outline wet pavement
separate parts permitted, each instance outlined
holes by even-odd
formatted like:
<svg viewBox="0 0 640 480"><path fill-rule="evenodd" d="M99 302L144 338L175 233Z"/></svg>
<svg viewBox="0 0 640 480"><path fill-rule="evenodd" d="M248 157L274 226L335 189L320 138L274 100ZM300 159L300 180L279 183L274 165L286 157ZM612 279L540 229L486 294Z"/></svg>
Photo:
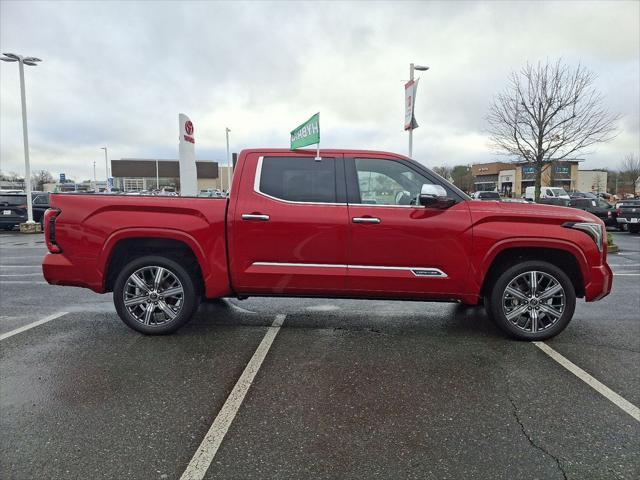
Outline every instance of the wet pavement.
<svg viewBox="0 0 640 480"><path fill-rule="evenodd" d="M634 479L640 475L640 423L530 343L505 339L480 309L445 303L256 298L203 303L195 319L173 336L146 337L130 330L118 319L109 296L80 289L50 286L43 281L39 265L45 250L41 235L0 234L0 335L60 312L63 316L0 340L0 477L10 479L55 478L180 479L278 313L287 315L204 476L209 479L379 478ZM609 257L615 275L613 293L602 301L588 304L579 300L573 321L563 333L545 343L637 407L640 400L640 235L613 233L622 253Z"/></svg>

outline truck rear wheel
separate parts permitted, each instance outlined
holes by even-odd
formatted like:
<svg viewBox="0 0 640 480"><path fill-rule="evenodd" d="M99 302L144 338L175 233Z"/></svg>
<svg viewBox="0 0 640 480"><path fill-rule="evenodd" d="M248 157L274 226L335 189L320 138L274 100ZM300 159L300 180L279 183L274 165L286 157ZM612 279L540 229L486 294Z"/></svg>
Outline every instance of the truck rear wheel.
<svg viewBox="0 0 640 480"><path fill-rule="evenodd" d="M576 298L574 286L568 276L555 265L541 261L526 261L507 269L498 277L489 295L489 300L486 304L488 313L500 328L511 337L522 340L543 340L557 335L568 325L574 313Z"/></svg>
<svg viewBox="0 0 640 480"><path fill-rule="evenodd" d="M190 320L198 305L199 296L193 279L188 270L172 259L160 256L145 256L129 262L118 275L114 285L113 296L116 309L123 322L133 329L145 334L167 334L175 331Z"/></svg>

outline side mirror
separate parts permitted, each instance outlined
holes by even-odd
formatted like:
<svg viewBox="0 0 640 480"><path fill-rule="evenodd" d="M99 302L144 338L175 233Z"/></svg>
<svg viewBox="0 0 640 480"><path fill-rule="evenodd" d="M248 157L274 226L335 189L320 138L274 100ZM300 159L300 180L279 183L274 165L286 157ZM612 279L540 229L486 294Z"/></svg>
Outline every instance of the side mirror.
<svg viewBox="0 0 640 480"><path fill-rule="evenodd" d="M447 198L447 192L441 185L423 184L421 190L418 200L420 205L427 207L438 208L447 208L453 205L455 201Z"/></svg>

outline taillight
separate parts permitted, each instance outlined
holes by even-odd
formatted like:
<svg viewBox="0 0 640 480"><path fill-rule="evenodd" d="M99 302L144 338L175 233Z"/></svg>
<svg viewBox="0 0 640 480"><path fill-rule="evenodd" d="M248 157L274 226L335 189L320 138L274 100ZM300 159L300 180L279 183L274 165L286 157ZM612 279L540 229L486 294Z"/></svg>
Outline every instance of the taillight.
<svg viewBox="0 0 640 480"><path fill-rule="evenodd" d="M62 212L58 209L54 208L50 208L45 211L44 215L44 219L43 223L45 228L45 239L48 250L52 253L61 253L62 251L60 247L56 244L55 237L55 223L57 216Z"/></svg>

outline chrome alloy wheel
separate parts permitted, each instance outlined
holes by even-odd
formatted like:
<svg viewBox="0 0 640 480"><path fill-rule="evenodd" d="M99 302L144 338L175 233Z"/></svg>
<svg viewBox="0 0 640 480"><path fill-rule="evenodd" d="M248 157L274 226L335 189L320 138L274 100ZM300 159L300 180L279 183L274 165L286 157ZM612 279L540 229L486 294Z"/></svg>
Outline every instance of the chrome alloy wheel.
<svg viewBox="0 0 640 480"><path fill-rule="evenodd" d="M556 323L561 317L566 305L566 298L564 289L558 280L548 273L539 271L528 271L517 276L509 282L502 295L502 310L508 321L518 328L526 332L535 333L547 329Z"/></svg>
<svg viewBox="0 0 640 480"><path fill-rule="evenodd" d="M164 324L173 320L181 311L184 301L184 291L181 282L170 270L159 266L145 266L132 273L127 280L123 292L124 305L130 315L142 324L151 326Z"/></svg>

